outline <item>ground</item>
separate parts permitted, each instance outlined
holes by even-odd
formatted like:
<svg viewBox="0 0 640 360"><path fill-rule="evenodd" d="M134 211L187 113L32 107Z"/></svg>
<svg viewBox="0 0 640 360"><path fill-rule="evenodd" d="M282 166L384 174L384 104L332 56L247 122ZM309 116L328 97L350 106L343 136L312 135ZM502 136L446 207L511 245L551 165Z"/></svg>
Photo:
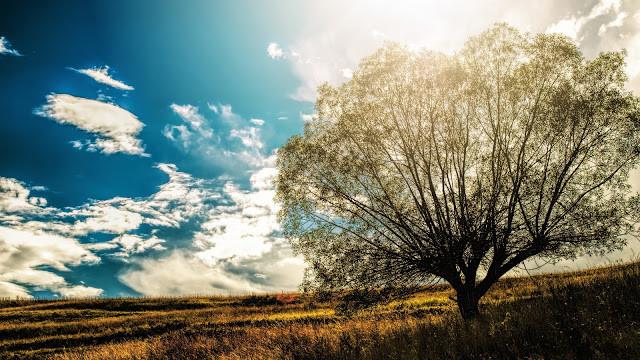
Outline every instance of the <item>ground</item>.
<svg viewBox="0 0 640 360"><path fill-rule="evenodd" d="M471 358L510 359L514 358L545 359L623 358L640 359L640 263L628 263L577 272L502 279L481 302L482 318L469 322L461 321L454 303L452 290L446 286L427 289L411 297L356 312L335 311L340 301L338 295L322 300L294 293L238 297L189 297L22 301L6 300L0 302L0 359L46 358L63 359L200 359L212 358L233 359L410 359Z"/></svg>

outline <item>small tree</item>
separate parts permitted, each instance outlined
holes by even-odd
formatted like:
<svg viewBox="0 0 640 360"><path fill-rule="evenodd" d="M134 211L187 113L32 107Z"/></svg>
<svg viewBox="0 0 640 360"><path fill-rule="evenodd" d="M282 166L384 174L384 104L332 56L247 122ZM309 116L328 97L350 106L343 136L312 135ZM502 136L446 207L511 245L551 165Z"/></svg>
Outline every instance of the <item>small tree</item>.
<svg viewBox="0 0 640 360"><path fill-rule="evenodd" d="M304 135L292 137L278 153L277 199L281 205L280 219L286 236L309 263L303 287L322 290L389 288L415 288L442 278L452 286L463 319L477 317L479 300L500 277L529 258L544 258L552 261L584 254L604 253L624 245L624 235L634 230L628 172L638 164L640 111L638 99L625 89L624 53L606 52L587 62L571 39L557 34L527 35L501 24L469 40L461 51L453 56L428 51L414 52L395 44L387 45L363 61L351 80L338 87L320 86L316 105L317 119L305 125Z"/></svg>

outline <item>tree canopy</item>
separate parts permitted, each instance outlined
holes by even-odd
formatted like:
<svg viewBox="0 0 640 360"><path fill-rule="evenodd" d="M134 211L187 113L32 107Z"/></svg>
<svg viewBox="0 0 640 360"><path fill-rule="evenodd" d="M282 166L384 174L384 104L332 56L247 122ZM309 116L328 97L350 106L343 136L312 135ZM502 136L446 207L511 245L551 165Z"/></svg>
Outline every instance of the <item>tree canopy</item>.
<svg viewBox="0 0 640 360"><path fill-rule="evenodd" d="M524 34L504 24L499 24L470 40L453 56L431 51L412 51L398 44L388 44L361 62L352 79L339 86L324 85L319 88L316 119L306 124L303 135L293 137L278 152L277 201L281 204L280 219L286 237L309 264L303 287L310 290L413 288L444 278L455 290L462 317L470 318L478 315L478 301L500 277L529 258L544 258L552 261L587 254L604 253L623 246L627 234L633 233L636 199L630 191L629 172L638 165L640 113L639 99L625 89L624 52L605 52L588 61L571 39L557 34Z"/></svg>

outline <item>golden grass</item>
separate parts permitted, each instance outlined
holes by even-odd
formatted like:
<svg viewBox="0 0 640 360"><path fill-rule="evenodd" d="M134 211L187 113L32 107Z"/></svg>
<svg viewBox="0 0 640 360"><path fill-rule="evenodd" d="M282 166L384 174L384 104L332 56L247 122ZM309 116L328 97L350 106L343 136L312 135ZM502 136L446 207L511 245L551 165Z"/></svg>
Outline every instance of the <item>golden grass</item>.
<svg viewBox="0 0 640 360"><path fill-rule="evenodd" d="M640 264L634 263L570 273L504 279L487 294L481 305L485 315L478 321L466 323L459 318L455 304L449 299L455 294L445 285L426 290L406 299L393 301L346 317L334 313L335 301L318 303L293 294L245 297L200 297L39 301L0 301L0 359L44 358L61 359L312 359L316 358L351 359L510 358L620 358L640 356Z"/></svg>

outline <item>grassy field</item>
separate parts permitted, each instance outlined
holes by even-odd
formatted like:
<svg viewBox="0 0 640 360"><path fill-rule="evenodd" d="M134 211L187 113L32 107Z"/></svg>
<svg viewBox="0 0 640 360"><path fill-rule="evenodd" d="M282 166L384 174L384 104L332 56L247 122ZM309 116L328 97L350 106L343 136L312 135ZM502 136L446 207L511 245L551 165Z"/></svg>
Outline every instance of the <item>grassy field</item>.
<svg viewBox="0 0 640 360"><path fill-rule="evenodd" d="M521 358L534 359L640 359L640 263L633 263L572 273L505 279L493 288L482 303L483 318L469 323L462 322L450 297L453 292L445 286L424 291L406 299L345 316L334 311L337 300L315 301L292 294L240 297L207 297L30 301L0 301L0 359L46 358L57 359L315 359L465 359L470 358L505 359Z"/></svg>

